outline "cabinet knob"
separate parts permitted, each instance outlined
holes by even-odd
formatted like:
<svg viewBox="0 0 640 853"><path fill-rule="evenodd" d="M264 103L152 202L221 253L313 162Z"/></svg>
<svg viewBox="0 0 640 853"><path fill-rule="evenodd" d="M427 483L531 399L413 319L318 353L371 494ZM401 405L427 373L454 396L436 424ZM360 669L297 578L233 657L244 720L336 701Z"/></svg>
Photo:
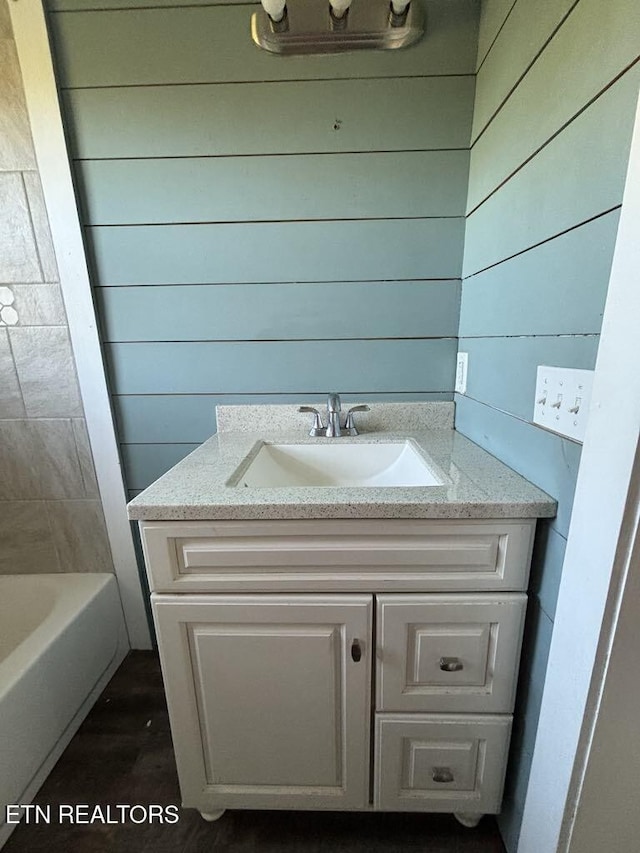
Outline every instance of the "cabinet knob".
<svg viewBox="0 0 640 853"><path fill-rule="evenodd" d="M432 777L433 781L437 783L450 783L454 781L454 777L452 772L449 768L445 767L433 767Z"/></svg>
<svg viewBox="0 0 640 853"><path fill-rule="evenodd" d="M357 638L353 640L351 648L351 656L354 662L360 662L362 655L362 650L359 639Z"/></svg>
<svg viewBox="0 0 640 853"><path fill-rule="evenodd" d="M448 672L458 672L463 670L463 663L459 658L455 657L442 657L440 660L439 667L441 671Z"/></svg>

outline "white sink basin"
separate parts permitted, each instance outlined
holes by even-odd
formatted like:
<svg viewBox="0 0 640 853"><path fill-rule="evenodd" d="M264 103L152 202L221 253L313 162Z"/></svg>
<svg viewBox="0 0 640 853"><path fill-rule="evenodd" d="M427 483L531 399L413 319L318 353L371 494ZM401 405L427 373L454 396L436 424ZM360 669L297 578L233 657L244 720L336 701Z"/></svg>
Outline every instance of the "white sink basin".
<svg viewBox="0 0 640 853"><path fill-rule="evenodd" d="M442 485L442 480L435 476L422 456L409 441L386 443L345 443L338 438L334 444L261 444L257 453L238 479L234 475L230 482L238 486L275 488L280 487L419 487Z"/></svg>

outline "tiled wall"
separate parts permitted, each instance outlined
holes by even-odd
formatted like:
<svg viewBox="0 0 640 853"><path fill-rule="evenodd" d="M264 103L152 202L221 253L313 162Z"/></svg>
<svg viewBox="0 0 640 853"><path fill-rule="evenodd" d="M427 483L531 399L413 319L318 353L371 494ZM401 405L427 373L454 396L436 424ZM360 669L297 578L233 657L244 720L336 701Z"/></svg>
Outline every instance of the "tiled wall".
<svg viewBox="0 0 640 853"><path fill-rule="evenodd" d="M128 488L141 489L214 431L214 403L321 400L333 389L348 399L452 399L473 94L478 5L475 0L428 0L428 32L423 42L405 51L379 51L315 57L274 57L257 48L250 40L251 3L152 0L131 4L106 0L48 0L56 63L90 250Z"/></svg>
<svg viewBox="0 0 640 853"><path fill-rule="evenodd" d="M482 5L470 169L460 326L460 349L469 353L468 395L456 397L456 428L558 499L558 518L541 528L534 556L533 577L509 773L501 827L510 852L516 849L534 744L581 447L531 424L538 364L594 368L622 195L639 82L640 8L636 0L558 0L536 3L519 0L488 0Z"/></svg>
<svg viewBox="0 0 640 853"><path fill-rule="evenodd" d="M32 145L21 80L6 2L0 0L0 573L72 571L112 571L112 564L79 392L54 253Z"/></svg>

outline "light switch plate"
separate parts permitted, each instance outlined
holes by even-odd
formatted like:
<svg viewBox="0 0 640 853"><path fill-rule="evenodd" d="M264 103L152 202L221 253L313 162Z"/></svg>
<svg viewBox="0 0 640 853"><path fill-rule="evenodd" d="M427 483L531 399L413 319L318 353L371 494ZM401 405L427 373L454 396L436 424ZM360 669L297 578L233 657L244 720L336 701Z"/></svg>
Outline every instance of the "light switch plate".
<svg viewBox="0 0 640 853"><path fill-rule="evenodd" d="M581 443L583 443L590 404L593 370L563 368L538 365L533 419L535 423L549 430Z"/></svg>
<svg viewBox="0 0 640 853"><path fill-rule="evenodd" d="M458 352L457 356L455 384L455 392L465 394L467 386L468 357L468 353L464 352Z"/></svg>

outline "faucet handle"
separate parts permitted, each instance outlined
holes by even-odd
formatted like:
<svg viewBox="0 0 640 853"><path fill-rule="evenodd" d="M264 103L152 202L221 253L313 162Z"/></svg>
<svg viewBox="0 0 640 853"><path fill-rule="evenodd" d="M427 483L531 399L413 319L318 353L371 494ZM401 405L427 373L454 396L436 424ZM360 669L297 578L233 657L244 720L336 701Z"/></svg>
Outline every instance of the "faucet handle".
<svg viewBox="0 0 640 853"><path fill-rule="evenodd" d="M352 407L348 410L344 428L351 436L358 436L358 431L355 425L353 414L355 412L365 412L370 411L370 407L365 404L361 404Z"/></svg>
<svg viewBox="0 0 640 853"><path fill-rule="evenodd" d="M309 436L315 437L323 435L326 435L326 428L324 427L320 413L316 408L309 406L300 406L297 412L304 413L312 413L314 416L313 424L309 432Z"/></svg>

